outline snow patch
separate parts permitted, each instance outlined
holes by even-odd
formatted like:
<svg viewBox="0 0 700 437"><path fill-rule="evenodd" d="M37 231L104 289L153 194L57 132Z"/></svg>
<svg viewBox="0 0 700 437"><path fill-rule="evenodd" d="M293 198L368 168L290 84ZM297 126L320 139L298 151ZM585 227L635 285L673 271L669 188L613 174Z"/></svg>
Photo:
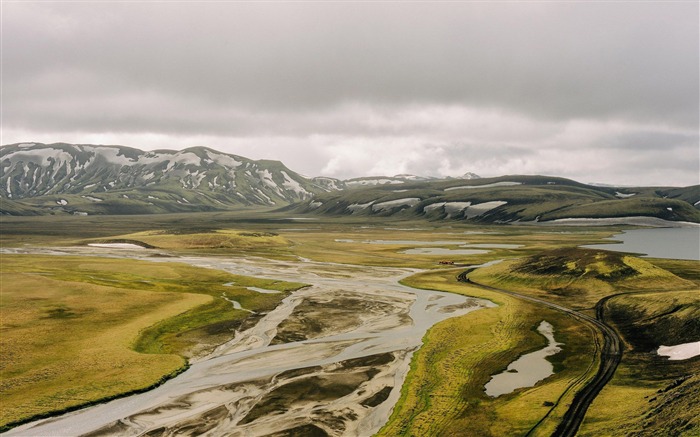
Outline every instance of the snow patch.
<svg viewBox="0 0 700 437"><path fill-rule="evenodd" d="M429 212L435 209L437 209L445 206L446 202L438 202L440 203L435 203L427 205L424 208L424 212Z"/></svg>
<svg viewBox="0 0 700 437"><path fill-rule="evenodd" d="M700 226L698 223L676 221L664 220L656 217L636 216L631 216L627 217L597 218L565 218L536 223L534 222L521 222L518 224L535 224L581 226L602 226L617 225L621 224L626 225L644 226L653 227L687 227Z"/></svg>
<svg viewBox="0 0 700 437"><path fill-rule="evenodd" d="M355 203L348 206L346 209L352 211L353 213L364 210L373 204L376 201L372 201L364 204L359 204Z"/></svg>
<svg viewBox="0 0 700 437"><path fill-rule="evenodd" d="M64 199L60 199L56 201L57 204L65 206L66 205L68 205L68 201Z"/></svg>
<svg viewBox="0 0 700 437"><path fill-rule="evenodd" d="M310 208L314 209L318 208L324 204L321 202L315 201L311 201L309 205Z"/></svg>
<svg viewBox="0 0 700 437"><path fill-rule="evenodd" d="M238 161L232 157L228 155L214 153L207 150L206 154L212 161L224 167L231 168L235 168L241 165L243 163Z"/></svg>
<svg viewBox="0 0 700 437"><path fill-rule="evenodd" d="M351 186L361 186L373 185L396 184L402 184L405 182L401 180L397 180L381 178L380 179L376 179L356 180L346 181L346 185Z"/></svg>
<svg viewBox="0 0 700 437"><path fill-rule="evenodd" d="M638 193L632 193L628 194L622 193L616 191L615 194L616 197L621 198L628 198L633 196L637 194Z"/></svg>
<svg viewBox="0 0 700 437"><path fill-rule="evenodd" d="M665 356L669 357L669 360L685 360L700 355L700 341L693 342L670 346L665 346L661 345L656 352L660 356Z"/></svg>
<svg viewBox="0 0 700 437"><path fill-rule="evenodd" d="M466 209L471 206L471 202L448 202L444 204L444 209L447 214L448 218L460 213Z"/></svg>
<svg viewBox="0 0 700 437"><path fill-rule="evenodd" d="M137 162L137 159L131 159L121 154L121 150L117 148L107 147L94 147L93 149L95 154L100 156L110 163L121 165L125 165L129 166Z"/></svg>
<svg viewBox="0 0 700 437"><path fill-rule="evenodd" d="M102 202L103 200L103 199L91 196L84 195L80 197L82 197L94 202Z"/></svg>
<svg viewBox="0 0 700 437"><path fill-rule="evenodd" d="M401 198L403 199L398 199L379 203L372 205L372 211L377 212L390 210L395 208L400 207L406 206L411 207L415 205L420 202L420 198Z"/></svg>
<svg viewBox="0 0 700 437"><path fill-rule="evenodd" d="M48 167L52 160L55 164L58 164L58 169L65 162L72 161L73 157L68 153L62 150L53 148L41 148L43 149L31 150L24 150L11 153L8 154L3 157L3 161L8 160L13 164L14 164L20 161L27 162L31 162L43 167Z"/></svg>
<svg viewBox="0 0 700 437"><path fill-rule="evenodd" d="M504 205L508 203L505 201L491 201L478 204L470 205L466 210L465 214L467 219L468 219L482 215L487 212Z"/></svg>
<svg viewBox="0 0 700 437"><path fill-rule="evenodd" d="M489 184L479 185L456 186L456 187L445 188L444 191L449 191L463 189L470 189L489 188L493 187L512 186L522 185L522 182L514 182L504 181L502 182L498 182Z"/></svg>
<svg viewBox="0 0 700 437"><path fill-rule="evenodd" d="M304 197L311 194L306 190L295 180L290 177L285 171L280 172L286 181L282 185L289 190L296 192L300 197Z"/></svg>

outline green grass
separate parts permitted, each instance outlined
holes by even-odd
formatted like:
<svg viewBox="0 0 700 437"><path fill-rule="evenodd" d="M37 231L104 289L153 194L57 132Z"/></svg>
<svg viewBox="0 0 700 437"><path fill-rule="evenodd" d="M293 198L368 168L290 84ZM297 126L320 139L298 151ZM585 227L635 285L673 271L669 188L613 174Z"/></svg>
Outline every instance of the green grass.
<svg viewBox="0 0 700 437"><path fill-rule="evenodd" d="M553 250L597 243L621 229L467 225L457 222L408 220L344 217L305 222L281 221L282 215L227 212L126 217L72 217L0 218L3 229L0 240L3 247L30 245L81 245L90 242L131 239L176 252L244 256L250 255L297 261L299 256L321 261L366 265L423 268L431 271L406 279L406 285L485 297L501 305L497 308L479 311L435 325L425 337L425 346L415 354L399 403L381 435L522 435L544 418L532 435L550 435L576 389L590 373L593 333L579 322L552 310L454 281L458 271L437 264L445 256L418 256L399 253L414 246L365 244L360 241L377 239L465 241L471 243L506 243L523 245L517 249L497 249L486 255L448 257L457 264L475 264L502 258L510 260L471 274L487 283L589 311L600 298L616 293L643 290L696 290L700 280L697 263L671 260L643 260L625 255L610 255L599 259L574 251L556 254ZM76 360L73 381L85 372L89 385L78 390L100 388L101 392L60 393L37 400L34 385L21 392L28 397L23 415L55 410L152 384L174 369L181 369L186 357L205 353L251 320L248 312L236 311L220 296L224 293L245 307L263 313L299 285L237 276L210 269L199 269L180 264L70 257L3 257L2 274L19 275L3 281L3 334L19 330L17 321L6 324L7 290L31 287L39 293L67 293L60 297L27 295L23 305L39 313L12 311L20 317L33 317L45 331L22 331L32 342L19 342L3 360L2 372L14 371L22 354L42 354L35 362L65 367L65 360L98 356L91 343L82 342L93 325L99 330L139 321L138 330L105 331L101 339L115 350L99 355L113 358L114 369L90 376L91 366ZM655 372L666 372L674 378L683 376L688 364L651 368L640 353L626 355L618 374L591 410L590 419L581 430L589 435L623 434L631 420L653 412L646 430L673 430L673 415L683 418L691 399L697 399L698 376L670 388L674 381L652 378ZM558 373L534 387L492 399L483 394L483 385L520 355L542 347L544 339L533 330L543 318L554 324L556 340L565 344L563 353L550 357ZM665 303L646 293L629 304L615 297L608 302L624 314L648 300L643 321L664 308ZM513 258L529 259L545 268L558 267L551 274L509 270L523 262ZM81 327L71 344L50 336L69 324ZM248 285L284 291L278 295L258 294L245 289ZM152 304L135 308L127 307L132 295ZM354 239L356 243L339 243L335 239ZM168 312L165 304L183 305ZM39 379L35 387L51 388ZM50 280L61 287L44 287ZM54 341L58 350L45 348ZM77 299L88 292L91 299ZM578 187L583 196L588 188ZM235 287L222 286L234 281Z"/></svg>
<svg viewBox="0 0 700 437"><path fill-rule="evenodd" d="M389 436L448 435L481 436L522 435L535 427L534 435L550 435L574 393L566 388L571 384L578 385L591 375L593 332L579 322L562 313L549 309L542 309L531 303L456 282L457 271L423 273L407 278L403 283L413 287L446 291L489 299L498 304L496 308L484 309L439 323L429 330L424 339L424 345L414 356L410 371L398 402L388 422L379 434ZM485 395L484 386L492 375L501 372L520 355L542 348L546 341L534 330L542 319L554 324L556 340L565 343L563 351L551 358L557 373L530 388L524 388L496 398Z"/></svg>
<svg viewBox="0 0 700 437"><path fill-rule="evenodd" d="M526 258L511 260L473 272L470 277L475 282L522 293L545 299L578 310L592 309L599 300L606 296L622 291L668 289L688 289L696 287L694 283L679 277L642 259L618 253L589 249L563 248L543 252Z"/></svg>
<svg viewBox="0 0 700 437"><path fill-rule="evenodd" d="M153 386L187 366L184 357L205 353L232 336L230 329L245 321L251 313L233 309L230 303L221 298L222 293L240 302L243 307L260 313L274 308L283 297L304 284L258 279L175 263L155 263L135 260L76 257L9 255L2 254L1 336L2 354L0 358L0 395L4 402L0 414L0 426L83 405ZM264 294L246 290L248 286L279 290L280 294ZM228 282L235 282L234 286L224 287Z"/></svg>
<svg viewBox="0 0 700 437"><path fill-rule="evenodd" d="M655 352L660 345L674 345L697 340L700 336L700 289L685 291L668 290L663 292L623 294L610 299L607 304L607 320L621 333L627 347L623 360L613 379L602 391L592 405L580 430L580 436L628 435L697 436L700 432L700 357L679 361L670 361L663 357L659 357Z"/></svg>

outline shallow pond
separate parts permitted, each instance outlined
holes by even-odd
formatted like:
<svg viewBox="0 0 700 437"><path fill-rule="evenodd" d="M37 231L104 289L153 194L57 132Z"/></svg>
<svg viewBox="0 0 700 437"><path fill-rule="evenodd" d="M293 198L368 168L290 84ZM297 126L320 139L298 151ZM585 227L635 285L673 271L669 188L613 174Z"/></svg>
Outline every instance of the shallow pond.
<svg viewBox="0 0 700 437"><path fill-rule="evenodd" d="M536 330L548 340L548 345L542 349L522 356L508 366L506 371L493 376L491 380L485 385L485 391L488 396L495 397L512 392L519 388L534 386L537 382L546 378L554 373L552 364L544 358L555 354L562 350L560 347L561 343L557 343L554 338L552 325L546 321L542 321Z"/></svg>
<svg viewBox="0 0 700 437"><path fill-rule="evenodd" d="M615 235L610 239L619 243L591 245L583 246L587 248L636 253L644 254L649 257L673 259L700 260L700 226L688 226L690 227L666 228L638 229L625 231L621 234Z"/></svg>
<svg viewBox="0 0 700 437"><path fill-rule="evenodd" d="M478 249L457 249L435 248L415 248L402 251L400 253L415 255L468 255L485 254L490 251Z"/></svg>
<svg viewBox="0 0 700 437"><path fill-rule="evenodd" d="M442 241L429 241L407 240L363 240L341 239L336 239L335 242L346 243L360 243L367 244L390 245L462 245L467 242L461 241L448 240Z"/></svg>

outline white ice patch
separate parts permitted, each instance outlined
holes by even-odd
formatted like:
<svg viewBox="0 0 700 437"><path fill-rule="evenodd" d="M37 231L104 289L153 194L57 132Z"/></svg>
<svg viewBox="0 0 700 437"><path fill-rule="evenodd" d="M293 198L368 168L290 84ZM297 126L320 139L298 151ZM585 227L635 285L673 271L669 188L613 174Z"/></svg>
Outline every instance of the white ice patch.
<svg viewBox="0 0 700 437"><path fill-rule="evenodd" d="M467 219L474 217L480 216L489 211L499 207L508 203L505 201L491 201L489 202L485 202L480 204L476 204L472 205L467 208L465 213Z"/></svg>
<svg viewBox="0 0 700 437"><path fill-rule="evenodd" d="M429 212L431 211L445 206L446 202L438 202L440 203L435 203L427 205L424 208L424 212Z"/></svg>
<svg viewBox="0 0 700 437"><path fill-rule="evenodd" d="M201 166L201 158L195 154L191 152L179 152L174 155L170 156L168 160L169 161L165 171L169 171L177 165L188 165ZM157 155L156 155L158 162L164 159Z"/></svg>
<svg viewBox="0 0 700 437"><path fill-rule="evenodd" d="M289 176L285 171L279 172L282 174L285 180L283 184L284 187L299 194L302 197L312 194L306 190L296 181Z"/></svg>
<svg viewBox="0 0 700 437"><path fill-rule="evenodd" d="M314 209L318 208L323 205L322 202L315 201L311 201L309 205L310 208Z"/></svg>
<svg viewBox="0 0 700 437"><path fill-rule="evenodd" d="M269 196L268 196L260 190L256 188L253 189L259 194L255 196L259 198L258 199L262 201L266 201L269 204L275 204Z"/></svg>
<svg viewBox="0 0 700 437"><path fill-rule="evenodd" d="M359 204L355 203L348 206L346 209L351 211L354 213L358 211L361 211L366 209L373 204L376 201L372 201L364 204Z"/></svg>
<svg viewBox="0 0 700 437"><path fill-rule="evenodd" d="M385 179L368 179L365 180L346 181L346 185L351 186L356 186L361 185L359 186L373 185L396 184L401 184L405 182L401 180Z"/></svg>
<svg viewBox="0 0 700 437"><path fill-rule="evenodd" d="M96 155L103 157L107 162L120 165L132 165L137 162L137 159L131 159L123 155L124 154L120 155L120 149L116 148L108 147L94 147L93 149Z"/></svg>
<svg viewBox="0 0 700 437"><path fill-rule="evenodd" d="M64 162L70 161L74 158L70 154L59 149L49 148L41 148L43 149L31 150L24 150L10 153L1 158L3 161L8 160L13 164L19 161L27 162L31 162L43 167L48 167L50 163L50 159L56 163L58 168L63 165Z"/></svg>
<svg viewBox="0 0 700 437"><path fill-rule="evenodd" d="M232 157L228 155L220 154L207 151L206 153L209 158L216 163L222 166L229 168L235 168L241 165L243 163L238 161Z"/></svg>
<svg viewBox="0 0 700 437"><path fill-rule="evenodd" d="M275 190L280 196L284 197L284 196L279 187L272 178L272 174L268 170L255 170L258 176L263 184ZM269 202L275 204L270 199Z"/></svg>
<svg viewBox="0 0 700 437"><path fill-rule="evenodd" d="M672 212L673 210L673 208L672 207L668 207L666 208L667 210Z"/></svg>
<svg viewBox="0 0 700 437"><path fill-rule="evenodd" d="M632 193L628 194L622 193L616 191L615 194L616 197L621 198L628 198L633 196L637 194L638 193Z"/></svg>
<svg viewBox="0 0 700 437"><path fill-rule="evenodd" d="M102 202L103 200L103 199L91 196L89 196L83 195L85 196L80 196L91 201L96 202Z"/></svg>
<svg viewBox="0 0 700 437"><path fill-rule="evenodd" d="M466 209L471 206L471 202L448 202L444 204L444 209L447 214L447 217L451 217L460 213Z"/></svg>
<svg viewBox="0 0 700 437"><path fill-rule="evenodd" d="M449 191L463 189L470 189L489 188L494 187L511 186L522 185L522 182L512 182L504 181L502 182L498 182L489 184L481 185L472 185L452 187L444 189L444 191Z"/></svg>
<svg viewBox="0 0 700 437"><path fill-rule="evenodd" d="M700 355L700 341L693 342L670 346L660 346L657 351L658 356L665 356L669 357L669 360L685 360Z"/></svg>
<svg viewBox="0 0 700 437"><path fill-rule="evenodd" d="M395 208L400 207L406 206L411 207L415 205L420 202L420 198L403 198L390 201L383 202L372 205L372 211L377 212L390 210Z"/></svg>
<svg viewBox="0 0 700 437"><path fill-rule="evenodd" d="M68 205L68 201L64 199L60 199L56 201L57 204L65 206L66 205Z"/></svg>

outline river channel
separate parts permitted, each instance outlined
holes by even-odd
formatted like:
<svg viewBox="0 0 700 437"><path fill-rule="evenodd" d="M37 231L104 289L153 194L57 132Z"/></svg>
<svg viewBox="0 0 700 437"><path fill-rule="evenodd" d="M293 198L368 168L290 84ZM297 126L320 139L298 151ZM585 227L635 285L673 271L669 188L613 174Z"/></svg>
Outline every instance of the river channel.
<svg viewBox="0 0 700 437"><path fill-rule="evenodd" d="M494 305L488 301L443 292L418 290L397 283L417 270L322 263L300 258L297 263L255 258L231 258L198 256L150 257L151 250L82 248L4 249L2 253L32 253L136 258L157 262L177 262L244 275L306 283L312 285L290 294L273 310L265 315L251 328L240 332L209 355L195 360L187 371L153 390L18 427L5 434L9 436L187 435L238 436L290 435L295 432L318 435L368 436L378 431L388 418L397 400L414 351L418 349L427 330L440 321ZM323 329L309 330L309 326L319 326Z"/></svg>

